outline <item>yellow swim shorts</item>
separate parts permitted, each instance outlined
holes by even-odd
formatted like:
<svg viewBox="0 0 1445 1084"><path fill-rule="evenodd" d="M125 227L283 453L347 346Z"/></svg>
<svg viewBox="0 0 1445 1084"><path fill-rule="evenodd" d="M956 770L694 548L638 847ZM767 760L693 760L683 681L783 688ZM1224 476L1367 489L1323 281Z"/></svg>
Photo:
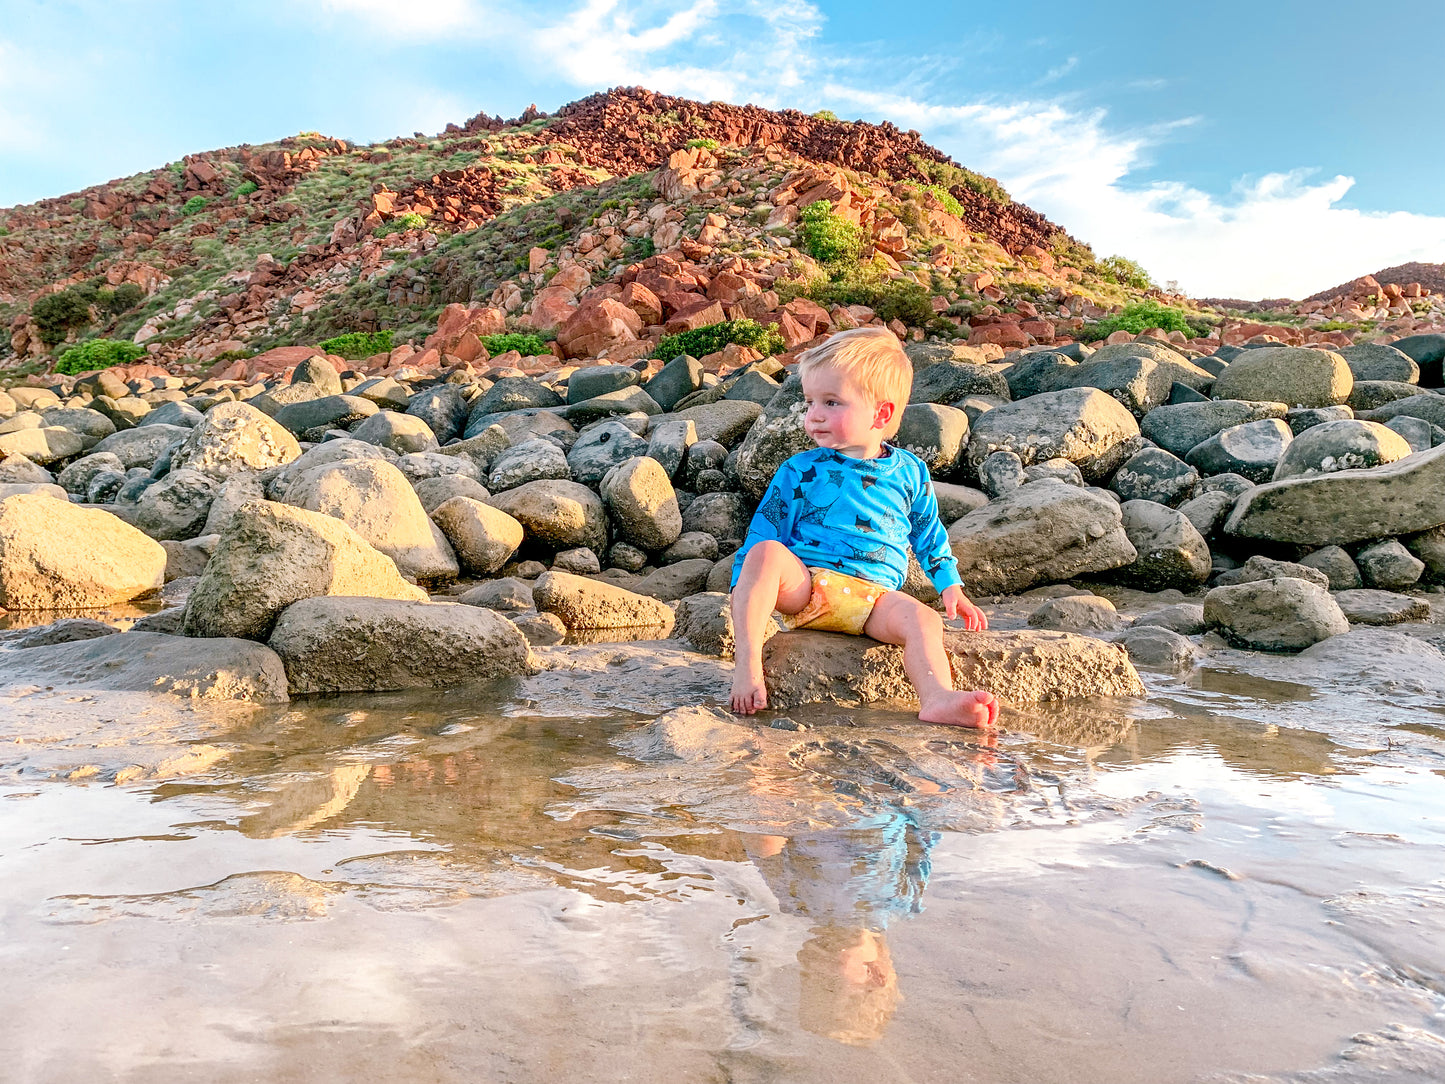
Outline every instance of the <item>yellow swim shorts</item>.
<svg viewBox="0 0 1445 1084"><path fill-rule="evenodd" d="M828 569L811 567L811 595L804 607L794 615L779 614L780 620L785 628L835 632L861 636L876 602L888 589L877 584Z"/></svg>

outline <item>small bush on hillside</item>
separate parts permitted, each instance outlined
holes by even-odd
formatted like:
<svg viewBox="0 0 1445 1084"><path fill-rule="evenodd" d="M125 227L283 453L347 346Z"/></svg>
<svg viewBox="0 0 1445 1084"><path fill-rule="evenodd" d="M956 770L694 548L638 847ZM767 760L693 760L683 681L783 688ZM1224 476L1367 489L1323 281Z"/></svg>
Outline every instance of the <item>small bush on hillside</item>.
<svg viewBox="0 0 1445 1084"><path fill-rule="evenodd" d="M813 258L825 264L845 264L857 262L861 254L864 238L860 228L835 213L828 201L818 200L802 210L799 219L800 246Z"/></svg>
<svg viewBox="0 0 1445 1084"><path fill-rule="evenodd" d="M183 215L191 216L203 210L207 205L207 201L204 196L196 195L187 200L181 209Z"/></svg>
<svg viewBox="0 0 1445 1084"><path fill-rule="evenodd" d="M830 110L824 109L811 114L816 119L827 121L837 122L839 119L836 113Z"/></svg>
<svg viewBox="0 0 1445 1084"><path fill-rule="evenodd" d="M655 243L650 235L631 239L625 244L623 255L627 260L635 262L647 259L655 254Z"/></svg>
<svg viewBox="0 0 1445 1084"><path fill-rule="evenodd" d="M134 283L123 283L113 289L107 287L98 289L93 302L104 311L114 315L122 315L137 306L144 297L142 289Z"/></svg>
<svg viewBox="0 0 1445 1084"><path fill-rule="evenodd" d="M63 341L71 330L87 325L90 321L89 302L73 289L44 296L36 300L32 306L30 315L38 327L42 343L51 348Z"/></svg>
<svg viewBox="0 0 1445 1084"><path fill-rule="evenodd" d="M258 190L258 186L256 182L247 180L236 187L231 194L236 197L241 197L248 196L254 193Z"/></svg>
<svg viewBox="0 0 1445 1084"><path fill-rule="evenodd" d="M390 234L403 232L414 229L421 229L426 227L427 221L422 215L416 212L406 212L400 215L376 228L373 232L375 236L382 237Z"/></svg>
<svg viewBox="0 0 1445 1084"><path fill-rule="evenodd" d="M961 186L1005 205L1011 204L1011 197L997 180L948 162L936 162L917 155L909 155L909 161L927 181L949 190Z"/></svg>
<svg viewBox="0 0 1445 1084"><path fill-rule="evenodd" d="M731 342L758 350L763 356L772 356L784 351L786 345L780 333L773 327L760 325L753 320L741 319L709 325L663 339L650 356L667 361L684 354L699 358L721 350Z"/></svg>
<svg viewBox="0 0 1445 1084"><path fill-rule="evenodd" d="M0 237L8 236L10 232L9 228L4 226L0 226Z"/></svg>
<svg viewBox="0 0 1445 1084"><path fill-rule="evenodd" d="M550 348L546 340L536 333L500 333L481 338L482 344L491 357L513 350L525 357L550 354Z"/></svg>
<svg viewBox="0 0 1445 1084"><path fill-rule="evenodd" d="M964 209L957 199L946 189L936 184L919 186L922 191L933 194L939 201L947 212L956 217L963 218Z"/></svg>
<svg viewBox="0 0 1445 1084"><path fill-rule="evenodd" d="M829 281L813 281L796 293L829 308L834 306L865 305L886 322L896 318L909 327L926 327L935 317L929 291L919 284L908 280L889 280L867 268Z"/></svg>
<svg viewBox="0 0 1445 1084"><path fill-rule="evenodd" d="M126 282L119 285L113 290L109 308L113 314L119 315L129 311L141 303L144 298L144 291L138 284Z"/></svg>
<svg viewBox="0 0 1445 1084"><path fill-rule="evenodd" d="M59 356L55 372L65 375L73 375L130 363L145 355L144 348L135 343L123 340L95 339L68 348Z"/></svg>
<svg viewBox="0 0 1445 1084"><path fill-rule="evenodd" d="M1129 303L1122 312L1105 318L1087 326L1076 335L1082 341L1094 341L1120 330L1136 335L1151 328L1158 328L1168 331L1179 331L1191 337L1206 333L1207 327L1202 321L1192 320L1184 311L1163 305L1151 299Z"/></svg>
<svg viewBox="0 0 1445 1084"><path fill-rule="evenodd" d="M1151 277L1141 265L1134 261L1119 255L1113 255L1098 261L1099 273L1108 280L1125 287L1141 290L1148 289L1154 285Z"/></svg>
<svg viewBox="0 0 1445 1084"><path fill-rule="evenodd" d="M1086 243L1075 240L1061 229L1052 236L1050 243L1050 249L1058 265L1084 270L1097 268L1098 264L1097 258L1091 247Z"/></svg>
<svg viewBox="0 0 1445 1084"><path fill-rule="evenodd" d="M329 354L337 355L349 361L365 359L377 354L390 352L393 348L393 330L386 329L375 332L356 332L345 334L328 339L318 344L318 348Z"/></svg>
<svg viewBox="0 0 1445 1084"><path fill-rule="evenodd" d="M688 141L686 145L689 149L705 149L711 151L718 150L719 144L715 138L695 138Z"/></svg>

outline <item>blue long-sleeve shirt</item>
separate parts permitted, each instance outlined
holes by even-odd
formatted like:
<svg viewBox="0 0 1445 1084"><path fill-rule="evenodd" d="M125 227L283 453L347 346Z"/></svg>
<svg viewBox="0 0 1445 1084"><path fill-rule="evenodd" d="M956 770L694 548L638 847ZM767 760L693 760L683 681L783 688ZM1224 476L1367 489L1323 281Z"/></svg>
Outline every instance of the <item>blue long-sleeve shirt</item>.
<svg viewBox="0 0 1445 1084"><path fill-rule="evenodd" d="M776 539L808 566L832 569L897 590L906 580L910 547L917 556L923 571L940 592L961 582L925 464L916 455L885 443L882 456L861 460L819 447L792 456L779 467L751 521L746 539L735 557L731 582L735 587L746 553L759 541Z"/></svg>

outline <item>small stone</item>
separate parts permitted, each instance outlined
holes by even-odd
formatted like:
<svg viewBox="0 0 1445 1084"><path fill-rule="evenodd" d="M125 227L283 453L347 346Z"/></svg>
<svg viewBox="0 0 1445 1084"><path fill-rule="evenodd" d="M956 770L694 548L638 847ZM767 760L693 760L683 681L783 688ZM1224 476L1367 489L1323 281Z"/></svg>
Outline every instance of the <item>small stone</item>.
<svg viewBox="0 0 1445 1084"><path fill-rule="evenodd" d="M645 552L632 544L625 542L616 542L608 552L607 563L609 567L622 569L629 572L636 572L647 564L648 558Z"/></svg>
<svg viewBox="0 0 1445 1084"><path fill-rule="evenodd" d="M1153 626L1140 626L1136 624L1121 635L1118 640L1126 649L1132 662L1137 666L1176 673L1192 668L1197 660L1198 650L1187 637L1163 627Z"/></svg>
<svg viewBox="0 0 1445 1084"><path fill-rule="evenodd" d="M1021 487L1026 480L1023 464L1019 456L1010 450L1000 450L991 453L978 465L978 474L982 489L992 498L1000 497Z"/></svg>
<svg viewBox="0 0 1445 1084"><path fill-rule="evenodd" d="M1425 569L1424 563L1409 552L1407 548L1395 539L1388 539L1362 549L1356 556L1356 561L1364 581L1368 586L1385 589L1397 589L1410 586L1418 582Z"/></svg>
<svg viewBox="0 0 1445 1084"><path fill-rule="evenodd" d="M1073 595L1048 600L1028 615L1027 623L1032 627L1061 630L1074 632L1109 631L1120 628L1123 623L1113 604L1104 598L1092 595Z"/></svg>
<svg viewBox="0 0 1445 1084"><path fill-rule="evenodd" d="M557 570L578 575L595 575L601 571L601 564L595 552L586 546L557 552L552 567Z"/></svg>
<svg viewBox="0 0 1445 1084"><path fill-rule="evenodd" d="M476 606L506 612L524 612L535 608L531 586L516 577L503 577L481 583L458 596L456 601L461 604Z"/></svg>
<svg viewBox="0 0 1445 1084"><path fill-rule="evenodd" d="M1185 636L1201 635L1206 629L1203 606L1196 603L1178 603L1149 612L1134 620L1134 627L1157 626Z"/></svg>
<svg viewBox="0 0 1445 1084"><path fill-rule="evenodd" d="M679 536L677 540L658 555L659 564L665 565L687 560L704 559L710 561L716 561L719 555L718 541L713 535L699 531L691 531Z"/></svg>
<svg viewBox="0 0 1445 1084"><path fill-rule="evenodd" d="M1303 580L1321 587L1329 587L1328 578L1325 573L1315 568L1296 563L1268 558L1261 555L1254 555L1247 559L1242 567L1226 572L1215 581L1217 586L1254 582L1288 577Z"/></svg>
<svg viewBox="0 0 1445 1084"><path fill-rule="evenodd" d="M514 624L531 646L538 647L553 646L564 642L567 635L567 628L556 615L549 613L527 613L518 615L512 618Z"/></svg>
<svg viewBox="0 0 1445 1084"><path fill-rule="evenodd" d="M1376 626L1387 626L1409 621L1429 621L1431 614L1430 604L1423 599L1381 590L1363 589L1336 591L1333 596L1350 623Z"/></svg>
<svg viewBox="0 0 1445 1084"><path fill-rule="evenodd" d="M1354 589L1362 586L1363 581L1358 568L1353 559L1346 550L1339 546L1326 546L1312 552L1301 558L1298 564L1317 570L1326 576L1329 589L1336 592Z"/></svg>

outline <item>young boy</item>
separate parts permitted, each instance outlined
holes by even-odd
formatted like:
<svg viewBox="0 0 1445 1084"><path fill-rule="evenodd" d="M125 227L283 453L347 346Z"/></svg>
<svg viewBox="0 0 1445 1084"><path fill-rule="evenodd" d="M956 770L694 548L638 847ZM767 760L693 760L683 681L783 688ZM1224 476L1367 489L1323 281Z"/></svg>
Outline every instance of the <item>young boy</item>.
<svg viewBox="0 0 1445 1084"><path fill-rule="evenodd" d="M906 578L910 546L940 594L948 617L961 617L970 631L987 628L986 616L964 594L925 465L915 455L883 442L897 433L911 387L912 367L894 335L885 329L863 328L839 333L800 357L799 368L806 406L804 429L818 447L791 457L778 468L734 563L732 604L736 665L730 703L736 713L752 714L768 705L761 656L764 628L775 609L790 627L859 634L904 647L904 667L919 696L921 721L987 729L995 723L999 707L992 693L954 691L950 664L942 642L943 621L934 610L898 590Z"/></svg>

